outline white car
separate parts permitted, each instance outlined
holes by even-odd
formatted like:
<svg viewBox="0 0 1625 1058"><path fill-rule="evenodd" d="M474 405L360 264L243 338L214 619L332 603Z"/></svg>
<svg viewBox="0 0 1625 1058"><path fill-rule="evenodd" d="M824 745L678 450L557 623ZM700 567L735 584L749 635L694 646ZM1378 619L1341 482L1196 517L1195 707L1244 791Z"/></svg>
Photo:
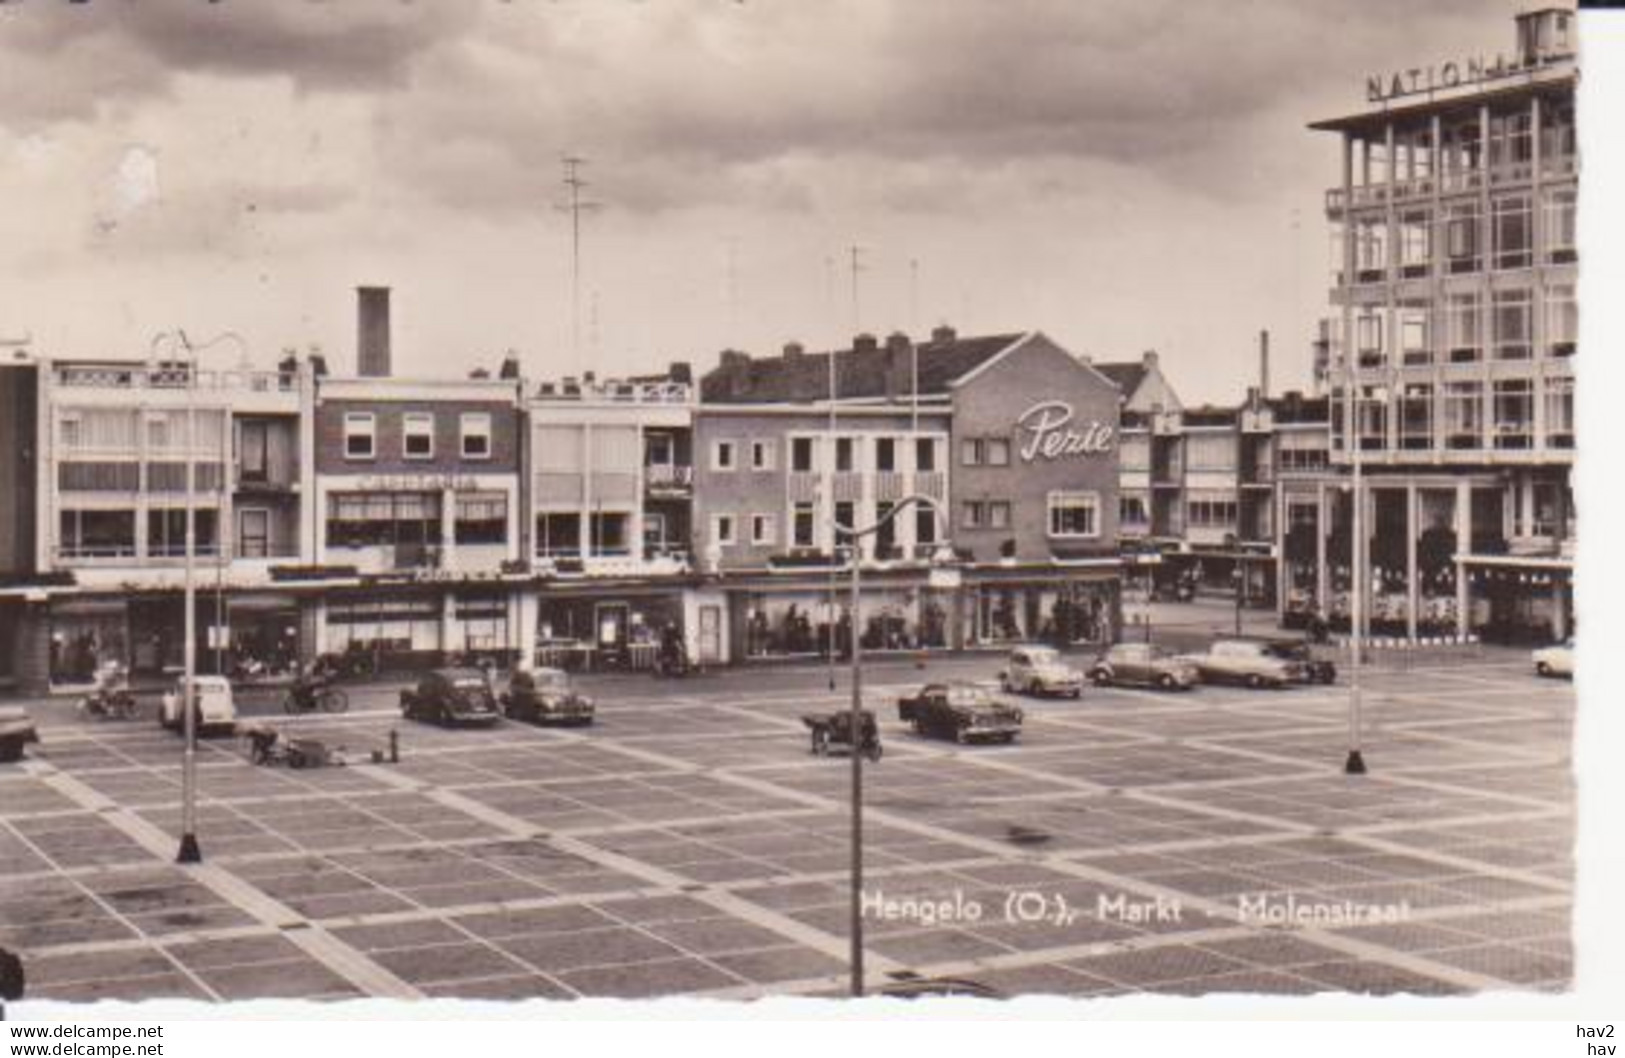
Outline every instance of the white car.
<svg viewBox="0 0 1625 1058"><path fill-rule="evenodd" d="M1011 650L1004 669L999 674L1000 687L1005 691L1032 694L1056 694L1077 698L1081 697L1084 679L1080 671L1066 664L1057 650L1046 646L1021 646Z"/></svg>
<svg viewBox="0 0 1625 1058"><path fill-rule="evenodd" d="M197 711L197 729L199 733L210 731L229 731L235 728L237 713L230 682L223 676L195 676L194 681L194 699ZM183 680L177 680L176 687L162 696L158 722L164 727L177 731L184 730L184 716L182 712Z"/></svg>
<svg viewBox="0 0 1625 1058"><path fill-rule="evenodd" d="M1572 677L1574 673L1573 640L1571 638L1563 642L1532 651L1532 659L1536 673L1541 676L1554 677Z"/></svg>

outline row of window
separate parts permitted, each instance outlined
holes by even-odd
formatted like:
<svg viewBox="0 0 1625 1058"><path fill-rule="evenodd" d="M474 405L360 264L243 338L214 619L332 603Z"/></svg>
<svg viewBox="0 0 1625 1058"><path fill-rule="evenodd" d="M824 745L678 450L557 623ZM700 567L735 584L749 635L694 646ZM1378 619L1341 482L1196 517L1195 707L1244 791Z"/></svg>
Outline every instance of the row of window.
<svg viewBox="0 0 1625 1058"><path fill-rule="evenodd" d="M402 415L401 458L409 460L431 460L435 458L436 415L432 412L407 412ZM345 412L343 420L345 458L352 460L369 460L377 457L377 416L371 412ZM466 412L459 415L460 456L464 459L481 460L492 458L492 416L483 412Z"/></svg>
<svg viewBox="0 0 1625 1058"><path fill-rule="evenodd" d="M438 492L331 493L328 498L327 537L329 547L358 547L411 545L434 546L442 543L442 503ZM508 505L505 493L461 493L456 496L453 513L453 539L456 544L502 544L507 542Z"/></svg>
<svg viewBox="0 0 1625 1058"><path fill-rule="evenodd" d="M1385 306L1360 307L1354 318L1354 343L1361 367L1384 366L1390 359L1390 333L1397 344L1393 358L1406 365L1426 365L1434 362L1467 363L1485 360L1532 360L1536 347L1536 310L1544 311L1543 344L1545 355L1556 357L1572 355L1577 347L1579 319L1574 285L1558 284L1546 288L1538 301L1535 290L1522 288L1492 291L1487 301L1478 290L1449 293L1437 305L1421 299L1401 301L1392 311ZM1494 357L1485 357L1486 344Z"/></svg>
<svg viewBox="0 0 1625 1058"><path fill-rule="evenodd" d="M1537 247L1533 222L1534 200L1527 194L1497 196L1491 200L1487 229L1476 198L1450 203L1436 216L1430 208L1407 209L1397 213L1391 226L1385 217L1356 218L1346 235L1353 243L1354 283L1383 282L1395 266L1401 279L1429 276L1436 262L1446 275L1529 268L1537 263L1564 264L1576 261L1576 193L1571 187L1548 192L1543 201L1544 231ZM1341 241L1343 230L1333 226L1333 271L1340 280L1345 266Z"/></svg>
<svg viewBox="0 0 1625 1058"><path fill-rule="evenodd" d="M1537 435L1535 382L1530 378L1493 381L1487 390L1481 381L1448 382L1440 389L1429 383L1408 384L1394 393L1363 396L1356 414L1363 449L1386 448L1391 416L1397 448L1410 450L1447 449L1525 449L1535 447ZM1572 378L1547 379L1541 396L1546 446L1556 448L1574 447L1574 395ZM1333 396L1333 432L1338 444L1341 440L1343 409Z"/></svg>
<svg viewBox="0 0 1625 1058"><path fill-rule="evenodd" d="M734 439L719 439L712 442L711 470L719 472L730 472L740 468L742 454L745 468L751 471L773 471L777 465L777 445L774 439L754 439L742 442ZM896 472L902 447L910 438L886 437L872 438L873 469L878 472ZM809 472L814 469L817 438L811 436L789 437L789 469L793 472ZM914 471L931 472L937 468L937 439L928 437L912 438L914 446ZM853 472L856 468L856 437L837 436L834 447L834 468L836 472Z"/></svg>

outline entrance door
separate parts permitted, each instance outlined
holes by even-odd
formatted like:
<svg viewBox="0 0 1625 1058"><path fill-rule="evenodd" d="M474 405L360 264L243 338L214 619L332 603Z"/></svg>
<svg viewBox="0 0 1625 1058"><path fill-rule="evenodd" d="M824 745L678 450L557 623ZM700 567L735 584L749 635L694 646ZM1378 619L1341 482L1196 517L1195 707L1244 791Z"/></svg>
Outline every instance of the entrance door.
<svg viewBox="0 0 1625 1058"><path fill-rule="evenodd" d="M698 647L701 664L718 664L721 659L721 607L716 605L704 605L699 608L699 640Z"/></svg>
<svg viewBox="0 0 1625 1058"><path fill-rule="evenodd" d="M629 617L629 606L624 603L597 603L594 610L595 644L600 662L607 666L623 664L627 659L627 644Z"/></svg>

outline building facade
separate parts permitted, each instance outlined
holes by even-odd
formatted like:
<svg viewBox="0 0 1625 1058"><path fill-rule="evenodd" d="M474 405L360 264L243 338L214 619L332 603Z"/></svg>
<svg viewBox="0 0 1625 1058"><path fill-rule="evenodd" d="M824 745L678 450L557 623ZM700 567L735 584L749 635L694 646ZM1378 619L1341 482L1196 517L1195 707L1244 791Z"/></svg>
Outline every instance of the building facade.
<svg viewBox="0 0 1625 1058"><path fill-rule="evenodd" d="M1573 356L1577 342L1575 216L1578 166L1574 111L1574 14L1550 8L1518 16L1516 53L1491 60L1476 58L1369 80L1365 109L1311 126L1342 139L1341 179L1326 196L1335 252L1332 299L1340 314L1326 336L1333 466L1344 474L1360 459L1365 540L1361 577L1374 631L1413 636L1447 631L1504 640L1541 641L1566 636L1572 624L1572 548L1576 521L1570 479L1574 453ZM1335 541L1325 603L1336 612L1353 584L1345 574L1352 499L1332 504L1322 533Z"/></svg>

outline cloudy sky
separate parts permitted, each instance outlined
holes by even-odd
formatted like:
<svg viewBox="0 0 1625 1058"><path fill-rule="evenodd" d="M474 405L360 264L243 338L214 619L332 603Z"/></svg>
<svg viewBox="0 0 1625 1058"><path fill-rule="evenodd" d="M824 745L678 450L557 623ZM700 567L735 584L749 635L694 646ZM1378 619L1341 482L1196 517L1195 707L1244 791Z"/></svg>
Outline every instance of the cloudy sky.
<svg viewBox="0 0 1625 1058"><path fill-rule="evenodd" d="M726 345L771 354L792 338L821 349L863 330L922 332L947 321L964 333L1040 328L1074 351L1114 360L1156 347L1186 400L1234 400L1254 376L1258 330L1272 331L1277 386L1303 383L1315 318L1324 313L1328 244L1321 197L1337 176L1337 141L1304 125L1361 107L1366 73L1512 49L1514 0L1312 0L1191 4L1146 0L346 0L130 0L0 4L0 339L28 336L45 356L144 355L155 332L181 326L196 338L236 330L260 363L289 347L321 346L341 372L354 366L354 286L392 286L397 371L460 373L518 349L532 375L648 368L681 358L707 368ZM572 350L570 224L560 158L584 156L585 196L603 207L583 219L581 349ZM847 248L863 247L855 306Z"/></svg>

